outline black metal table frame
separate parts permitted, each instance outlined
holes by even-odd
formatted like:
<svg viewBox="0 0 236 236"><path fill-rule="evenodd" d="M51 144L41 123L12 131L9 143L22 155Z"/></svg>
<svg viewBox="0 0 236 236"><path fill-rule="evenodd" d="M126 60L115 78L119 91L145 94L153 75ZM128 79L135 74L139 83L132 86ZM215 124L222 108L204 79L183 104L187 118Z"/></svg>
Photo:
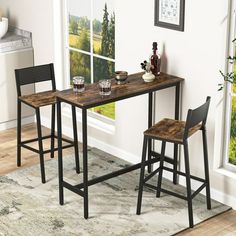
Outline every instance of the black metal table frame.
<svg viewBox="0 0 236 236"><path fill-rule="evenodd" d="M63 169L62 146L62 135L61 112L61 103L63 102L71 105L74 110L78 105L70 102L59 97L57 97L57 114L58 136L58 164L59 186L59 201L60 205L64 205L64 193L63 189L64 187L81 196L84 198L84 217L86 220L89 216L88 197L88 187L95 184L115 177L137 169L141 167L141 163L138 163L111 173L98 177L94 179L88 180L88 164L87 159L88 155L87 150L87 109L112 102L118 101L129 98L149 93L148 104L148 127L151 127L153 124L153 93L159 90L171 87L175 87L175 119L179 119L180 101L180 82L175 82L177 83L169 85L147 92L143 93L139 93L120 98L116 98L112 101L93 104L92 106L80 107L82 111L82 136L83 158L83 183L72 185L63 180ZM165 161L169 163L173 164L173 183L176 184L177 182L177 173L178 151L178 146L176 143L174 146L174 158L165 157ZM151 173L151 165L159 159L160 154L152 150L152 145L151 140L148 144L148 159L145 164L148 165L148 172ZM73 128L75 134L77 131L76 116L74 111L73 124Z"/></svg>

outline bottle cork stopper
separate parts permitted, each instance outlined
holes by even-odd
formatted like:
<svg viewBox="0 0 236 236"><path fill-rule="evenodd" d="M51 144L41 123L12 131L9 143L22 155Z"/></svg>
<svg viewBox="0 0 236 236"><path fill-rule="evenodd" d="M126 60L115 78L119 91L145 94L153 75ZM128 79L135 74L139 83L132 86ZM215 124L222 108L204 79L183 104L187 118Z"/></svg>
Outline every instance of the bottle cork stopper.
<svg viewBox="0 0 236 236"><path fill-rule="evenodd" d="M153 49L157 49L157 42L153 42Z"/></svg>

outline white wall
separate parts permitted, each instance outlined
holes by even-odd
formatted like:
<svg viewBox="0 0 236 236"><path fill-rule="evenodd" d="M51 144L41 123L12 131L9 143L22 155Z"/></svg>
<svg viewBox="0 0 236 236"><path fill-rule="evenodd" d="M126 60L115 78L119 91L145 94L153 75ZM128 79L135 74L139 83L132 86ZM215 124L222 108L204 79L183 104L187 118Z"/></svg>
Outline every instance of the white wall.
<svg viewBox="0 0 236 236"><path fill-rule="evenodd" d="M53 1L41 0L43 1L20 0L22 1L8 0L0 0L0 16L4 16L9 18L9 25L32 32L32 41L34 52L34 65L44 64L53 62L54 58L54 46L53 23ZM42 90L45 86L49 86L49 82L45 82L36 86L36 90Z"/></svg>
<svg viewBox="0 0 236 236"><path fill-rule="evenodd" d="M52 1L44 0L37 1L25 0L18 1L14 0L0 0L0 15L4 16L9 17L10 22L8 23L14 26L32 32L33 38L33 44L35 56L35 65L43 63L48 63L52 62L53 58L53 24L52 19L53 21L52 8Z"/></svg>
<svg viewBox="0 0 236 236"><path fill-rule="evenodd" d="M209 114L208 125L208 135L211 182L214 197L226 203L228 199L232 202L236 196L236 190L233 179L221 175L213 170L213 159L221 155L215 145L215 135L220 135L220 129L215 133L215 121L217 117L222 115L216 113L219 109L217 87L219 75L219 69L224 69L226 50L226 38L228 5L227 1L217 0L210 0L186 1L185 14L185 31L181 32L165 29L154 26L154 1L128 0L124 2L116 0L116 68L126 70L130 73L140 71L140 62L149 57L153 41L160 43L160 50L165 54L165 58L162 62L162 68L165 72L185 78L182 96L182 116L184 120L188 108L193 108L204 102L207 95L213 96ZM147 96L136 98L118 102L116 108L116 130L113 135L93 128L89 128L90 144L95 145L121 157L134 161L139 160L142 146L142 134L147 126ZM32 1L28 0L21 0L20 5L13 0L0 0L0 10L9 14L10 20L14 25L32 32L35 55L35 64L51 62L53 58L53 0ZM174 89L169 89L157 94L156 115L157 119L173 115ZM200 135L195 135L190 142L190 152L193 174L203 175L203 167ZM65 116L64 121L69 126L69 120ZM216 124L219 129L221 124Z"/></svg>

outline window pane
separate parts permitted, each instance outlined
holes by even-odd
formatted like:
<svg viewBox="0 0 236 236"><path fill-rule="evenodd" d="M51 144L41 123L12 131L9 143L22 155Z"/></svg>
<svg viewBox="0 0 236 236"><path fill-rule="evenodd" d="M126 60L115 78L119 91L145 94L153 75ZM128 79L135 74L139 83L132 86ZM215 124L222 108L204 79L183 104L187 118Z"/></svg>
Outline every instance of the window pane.
<svg viewBox="0 0 236 236"><path fill-rule="evenodd" d="M97 0L95 1L94 2L94 8L93 29L93 49L94 53L100 55L115 59L115 21L114 4L114 0Z"/></svg>
<svg viewBox="0 0 236 236"><path fill-rule="evenodd" d="M91 83L91 79L90 62L90 57L91 56L71 50L70 51L70 81L71 81L73 77L78 75L86 77L85 78L85 83Z"/></svg>
<svg viewBox="0 0 236 236"><path fill-rule="evenodd" d="M94 57L94 82L96 82L102 79L106 79L111 78L114 73L115 67L115 63L102 59ZM115 119L115 103L112 103L108 104L96 107L92 109L93 111L98 113L109 118L114 119Z"/></svg>
<svg viewBox="0 0 236 236"><path fill-rule="evenodd" d="M229 154L229 163L236 165L236 97L232 97L232 105L231 118L231 122L230 137Z"/></svg>
<svg viewBox="0 0 236 236"><path fill-rule="evenodd" d="M115 118L115 103L113 103L115 102L104 105L98 106L92 109L95 112L99 114L107 117L114 120Z"/></svg>
<svg viewBox="0 0 236 236"><path fill-rule="evenodd" d="M72 47L86 51L90 52L90 22L91 8L90 1L86 0L68 0L69 21L69 46Z"/></svg>
<svg viewBox="0 0 236 236"><path fill-rule="evenodd" d="M94 72L94 82L96 82L102 79L107 79L111 78L114 74L115 68L115 63L113 62L98 58L94 57L94 66L93 64Z"/></svg>

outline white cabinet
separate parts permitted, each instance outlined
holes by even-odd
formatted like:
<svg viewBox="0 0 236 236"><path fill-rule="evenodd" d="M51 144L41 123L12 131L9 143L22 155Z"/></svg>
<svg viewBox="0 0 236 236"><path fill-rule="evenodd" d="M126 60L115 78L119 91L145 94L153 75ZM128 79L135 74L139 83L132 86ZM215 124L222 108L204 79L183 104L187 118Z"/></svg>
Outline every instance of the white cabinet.
<svg viewBox="0 0 236 236"><path fill-rule="evenodd" d="M33 66L33 48L24 49L8 52L0 53L0 130L10 128L16 126L17 112L17 96L15 78L15 69ZM26 123L34 120L33 119L34 111L30 108L26 106L22 106L22 115L25 119L22 120ZM28 93L34 93L34 85L28 85L24 86L24 90Z"/></svg>

